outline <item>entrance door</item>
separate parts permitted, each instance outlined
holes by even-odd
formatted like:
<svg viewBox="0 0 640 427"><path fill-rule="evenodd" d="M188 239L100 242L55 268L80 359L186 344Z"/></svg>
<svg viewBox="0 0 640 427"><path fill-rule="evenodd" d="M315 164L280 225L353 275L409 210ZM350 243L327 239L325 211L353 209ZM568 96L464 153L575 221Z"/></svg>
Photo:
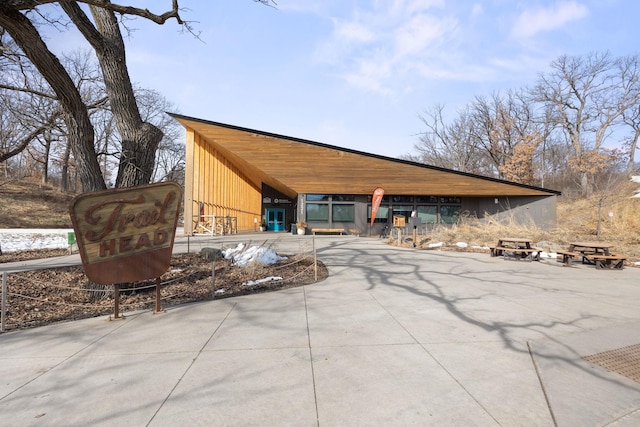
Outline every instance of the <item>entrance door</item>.
<svg viewBox="0 0 640 427"><path fill-rule="evenodd" d="M266 209L267 225L267 229L271 231L285 231L285 210L280 208L276 209Z"/></svg>

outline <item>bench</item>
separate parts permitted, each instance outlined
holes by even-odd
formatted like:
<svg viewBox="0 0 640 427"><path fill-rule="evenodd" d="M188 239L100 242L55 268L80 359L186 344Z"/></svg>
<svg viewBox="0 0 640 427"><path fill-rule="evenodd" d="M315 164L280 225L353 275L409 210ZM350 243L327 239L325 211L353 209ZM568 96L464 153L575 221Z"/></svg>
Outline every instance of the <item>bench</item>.
<svg viewBox="0 0 640 427"><path fill-rule="evenodd" d="M558 256L558 258L562 257L562 263L565 265L570 267L575 258L578 258L583 256L583 254L576 252L567 251L561 250L555 251Z"/></svg>
<svg viewBox="0 0 640 427"><path fill-rule="evenodd" d="M623 269L625 259L627 258L623 256L615 254L608 255L600 254L593 254L584 256L589 260L595 263L596 269Z"/></svg>
<svg viewBox="0 0 640 427"><path fill-rule="evenodd" d="M514 248L508 247L496 246L494 247L489 247L491 256L498 256L503 255L505 259L509 259L508 254L512 254L515 260L525 259L531 261L535 260L540 262L540 256L541 248Z"/></svg>
<svg viewBox="0 0 640 427"><path fill-rule="evenodd" d="M312 228L311 230L314 235L318 233L337 233L341 234L341 235L345 233L345 230L340 228Z"/></svg>

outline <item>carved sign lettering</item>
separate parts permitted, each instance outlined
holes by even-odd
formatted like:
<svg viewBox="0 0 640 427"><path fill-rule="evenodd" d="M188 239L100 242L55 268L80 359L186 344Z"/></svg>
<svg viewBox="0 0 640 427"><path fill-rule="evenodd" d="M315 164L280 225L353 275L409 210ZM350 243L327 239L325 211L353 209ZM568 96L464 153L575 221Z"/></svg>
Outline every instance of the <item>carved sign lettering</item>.
<svg viewBox="0 0 640 427"><path fill-rule="evenodd" d="M182 190L177 183L160 183L150 185L88 193L77 196L71 203L70 212L83 265L87 276L96 283L105 284L114 284L152 279L161 276L169 267L179 212Z"/></svg>

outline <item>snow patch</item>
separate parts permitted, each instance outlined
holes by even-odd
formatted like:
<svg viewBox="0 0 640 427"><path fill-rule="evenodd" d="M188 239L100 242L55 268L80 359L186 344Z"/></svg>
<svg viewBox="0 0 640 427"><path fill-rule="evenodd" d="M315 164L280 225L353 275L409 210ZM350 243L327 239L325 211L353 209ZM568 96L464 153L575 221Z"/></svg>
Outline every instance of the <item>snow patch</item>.
<svg viewBox="0 0 640 427"><path fill-rule="evenodd" d="M68 248L68 233L73 232L73 229L0 229L0 247L3 252L12 252L28 250L47 249L64 249Z"/></svg>
<svg viewBox="0 0 640 427"><path fill-rule="evenodd" d="M265 264L274 264L279 261L287 259L286 257L279 256L273 249L262 246L252 246L247 248L247 245L243 243L239 243L235 248L230 248L221 252L226 259L230 259L232 262L240 267L244 267L254 262Z"/></svg>
<svg viewBox="0 0 640 427"><path fill-rule="evenodd" d="M243 286L251 286L256 285L262 283L273 281L283 280L283 278L278 276L270 276L262 279L254 280L253 280L242 283Z"/></svg>

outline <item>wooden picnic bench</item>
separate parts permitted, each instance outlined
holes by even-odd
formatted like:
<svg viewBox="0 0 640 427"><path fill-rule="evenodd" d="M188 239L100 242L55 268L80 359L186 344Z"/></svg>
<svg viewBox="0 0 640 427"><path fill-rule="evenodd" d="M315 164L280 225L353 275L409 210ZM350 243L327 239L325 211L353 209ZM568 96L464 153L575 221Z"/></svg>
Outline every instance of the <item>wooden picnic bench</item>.
<svg viewBox="0 0 640 427"><path fill-rule="evenodd" d="M531 239L515 238L500 238L497 245L489 247L491 256L502 256L506 259L513 259L518 260L525 259L529 261L535 260L540 262L540 255L541 249L531 246Z"/></svg>
<svg viewBox="0 0 640 427"><path fill-rule="evenodd" d="M344 234L345 230L341 228L312 228L311 230L314 235L318 233L330 233L328 234L335 233Z"/></svg>
<svg viewBox="0 0 640 427"><path fill-rule="evenodd" d="M605 254L592 254L584 256L589 260L595 263L596 269L623 269L625 259L627 258L623 256L618 254L603 255Z"/></svg>
<svg viewBox="0 0 640 427"><path fill-rule="evenodd" d="M541 248L501 248L502 252L505 259L511 259L510 255L516 260L540 261L540 256Z"/></svg>
<svg viewBox="0 0 640 427"><path fill-rule="evenodd" d="M577 258L579 258L583 256L584 255L578 252L559 250L555 252L557 253L558 259L562 256L562 263L567 266L570 267L573 261Z"/></svg>
<svg viewBox="0 0 640 427"><path fill-rule="evenodd" d="M562 263L569 267L575 259L581 259L582 263L595 265L596 269L622 269L626 258L625 256L611 253L610 249L613 245L608 242L570 242L567 250L562 250L556 251L559 261L562 256Z"/></svg>

